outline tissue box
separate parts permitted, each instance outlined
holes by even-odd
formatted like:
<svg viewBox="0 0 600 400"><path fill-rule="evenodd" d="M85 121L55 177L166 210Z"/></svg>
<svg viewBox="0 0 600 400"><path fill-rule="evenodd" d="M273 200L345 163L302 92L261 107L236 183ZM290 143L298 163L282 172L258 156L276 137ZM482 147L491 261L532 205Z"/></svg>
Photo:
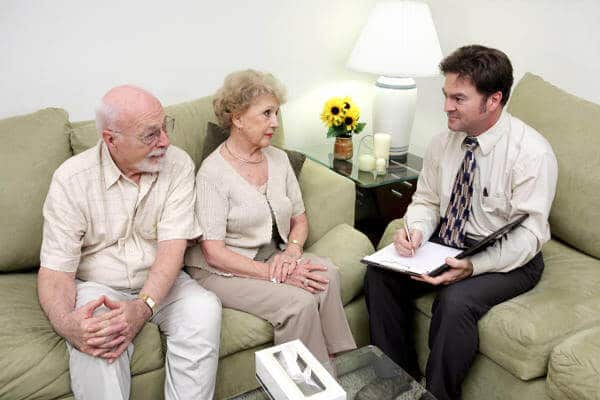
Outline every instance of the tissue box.
<svg viewBox="0 0 600 400"><path fill-rule="evenodd" d="M277 400L302 400L310 398L312 400L346 400L346 393L331 375L303 344L300 340L295 340L256 352L255 361L256 377L272 399ZM297 356L297 365L301 371L305 371L307 366L310 368L312 381L316 383L317 387L295 382L286 370L282 361L283 352L295 352Z"/></svg>

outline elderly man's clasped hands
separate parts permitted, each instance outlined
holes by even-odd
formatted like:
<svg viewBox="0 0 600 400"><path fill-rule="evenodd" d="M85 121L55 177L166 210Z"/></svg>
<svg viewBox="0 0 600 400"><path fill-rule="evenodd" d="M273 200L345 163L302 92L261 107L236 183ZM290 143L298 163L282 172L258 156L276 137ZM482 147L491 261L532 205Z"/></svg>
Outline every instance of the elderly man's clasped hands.
<svg viewBox="0 0 600 400"><path fill-rule="evenodd" d="M110 364L124 352L151 315L150 309L141 301L113 301L104 295L96 300L90 301L83 306L71 312L73 324L68 335L69 341L79 350L92 356L105 358ZM94 312L102 305L111 310L94 317Z"/></svg>

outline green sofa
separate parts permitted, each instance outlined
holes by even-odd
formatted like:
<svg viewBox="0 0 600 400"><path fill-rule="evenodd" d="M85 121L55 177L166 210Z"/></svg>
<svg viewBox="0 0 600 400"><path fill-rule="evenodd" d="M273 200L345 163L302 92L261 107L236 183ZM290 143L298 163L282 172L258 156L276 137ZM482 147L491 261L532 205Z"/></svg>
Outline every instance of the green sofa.
<svg viewBox="0 0 600 400"><path fill-rule="evenodd" d="M0 120L1 157L0 186L0 297L0 399L72 399L65 341L54 332L38 303L36 289L37 270L42 236L42 205L54 171L65 159L94 145L98 141L93 121L70 123L66 111L55 108L47 108L31 114ZM352 182L307 159L298 178L303 192L310 228L307 251L329 256L340 267L343 303L358 346L368 344L368 324L362 289L364 269L359 260L374 249L365 235L353 229L355 189ZM273 345L272 327L266 322L250 314L224 308L216 393L216 398L227 398L258 386L254 374L254 351ZM148 323L135 340L135 349L132 362L132 399L163 399L164 367L164 351L157 326ZM205 97L194 101L167 107L167 113L176 118L176 127L171 139L174 144L186 150L199 166L207 121L216 122L212 109L211 98ZM282 130L273 138L279 146L283 144Z"/></svg>
<svg viewBox="0 0 600 400"><path fill-rule="evenodd" d="M479 323L480 349L474 363L463 385L463 399L600 399L600 146L600 106L577 98L553 86L533 74L526 74L516 87L509 103L508 110L543 134L550 142L558 159L559 173L557 192L550 215L552 238L544 247L545 271L539 284L531 291L494 307ZM420 365L423 371L429 351L427 342L432 303L435 295L431 294L415 300L415 338ZM394 231L402 225L402 220L396 220L389 225L379 245L380 249L392 241Z"/></svg>

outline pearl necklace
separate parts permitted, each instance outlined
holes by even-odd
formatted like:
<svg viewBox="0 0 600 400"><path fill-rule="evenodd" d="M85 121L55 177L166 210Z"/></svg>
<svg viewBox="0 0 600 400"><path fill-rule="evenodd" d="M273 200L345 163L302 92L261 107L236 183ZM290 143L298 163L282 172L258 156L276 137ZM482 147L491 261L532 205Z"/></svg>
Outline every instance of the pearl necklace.
<svg viewBox="0 0 600 400"><path fill-rule="evenodd" d="M261 163L264 159L264 156L261 151L261 156L260 160L256 161L248 160L241 157L233 153L229 148L227 144L227 141L224 141L224 146L227 151L231 156L244 163L251 164L257 164Z"/></svg>

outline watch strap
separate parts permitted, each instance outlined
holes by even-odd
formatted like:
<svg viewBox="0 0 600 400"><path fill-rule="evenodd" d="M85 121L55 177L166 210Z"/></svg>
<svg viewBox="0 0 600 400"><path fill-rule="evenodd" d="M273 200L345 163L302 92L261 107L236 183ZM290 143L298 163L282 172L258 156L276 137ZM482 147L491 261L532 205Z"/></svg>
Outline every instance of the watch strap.
<svg viewBox="0 0 600 400"><path fill-rule="evenodd" d="M152 297L144 293L139 293L137 297L143 301L150 308L152 316L154 315L156 307L156 303Z"/></svg>

